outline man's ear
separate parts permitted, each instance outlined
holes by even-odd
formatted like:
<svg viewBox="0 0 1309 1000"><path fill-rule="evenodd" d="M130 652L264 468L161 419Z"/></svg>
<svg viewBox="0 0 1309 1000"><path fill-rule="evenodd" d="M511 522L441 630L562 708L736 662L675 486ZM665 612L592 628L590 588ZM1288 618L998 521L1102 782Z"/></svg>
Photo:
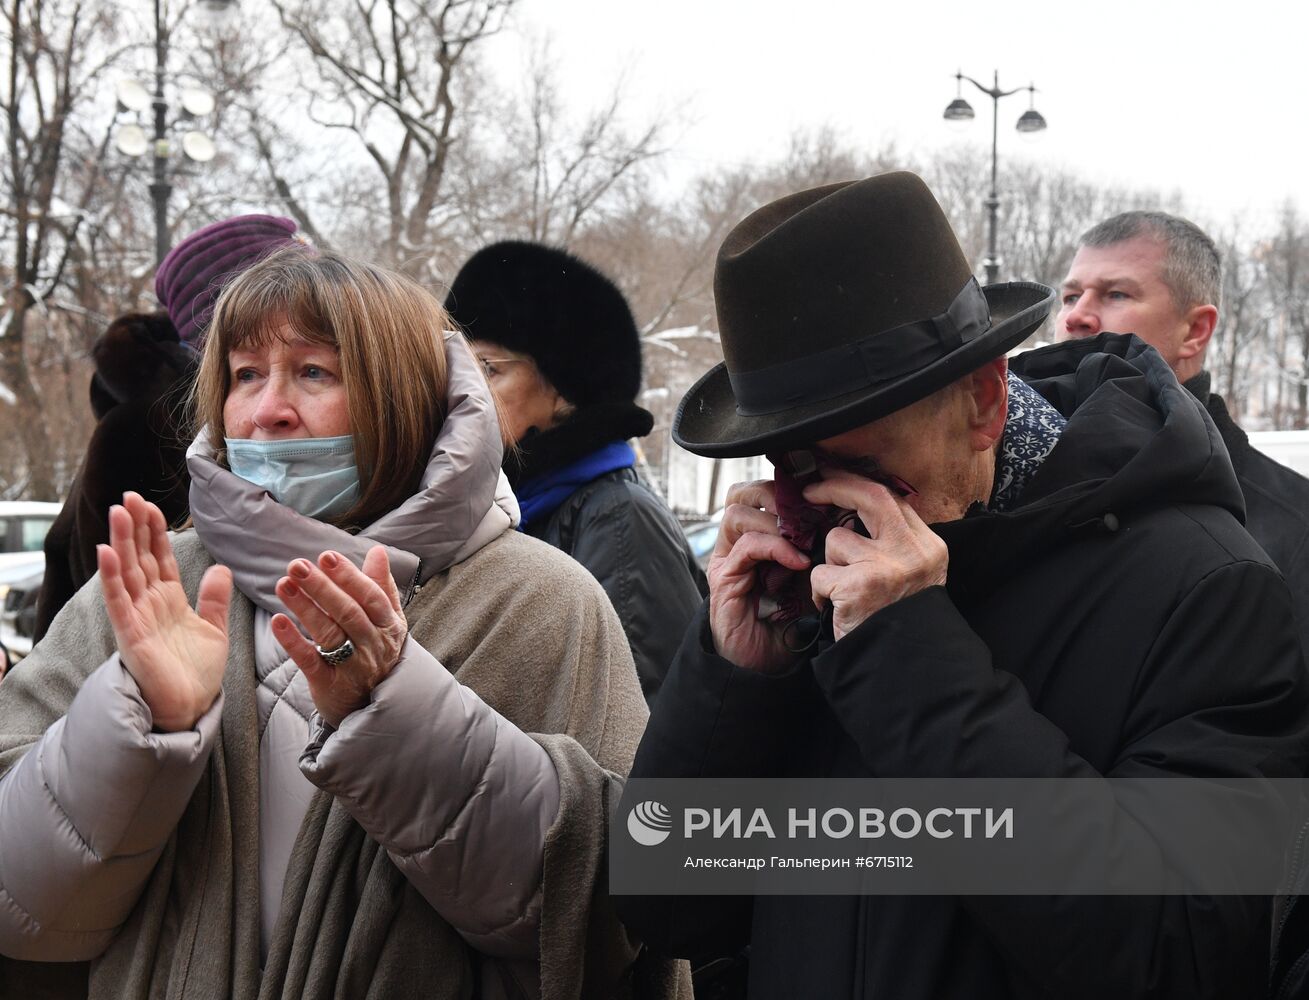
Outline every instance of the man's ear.
<svg viewBox="0 0 1309 1000"><path fill-rule="evenodd" d="M1178 363L1197 357L1202 359L1215 330L1218 317L1217 307L1211 304L1192 307L1185 316L1187 324L1187 332L1178 350Z"/></svg>
<svg viewBox="0 0 1309 1000"><path fill-rule="evenodd" d="M1001 357L986 364L968 376L970 446L976 451L985 451L993 448L1002 435L1007 415L1008 384L1007 379L1007 358Z"/></svg>

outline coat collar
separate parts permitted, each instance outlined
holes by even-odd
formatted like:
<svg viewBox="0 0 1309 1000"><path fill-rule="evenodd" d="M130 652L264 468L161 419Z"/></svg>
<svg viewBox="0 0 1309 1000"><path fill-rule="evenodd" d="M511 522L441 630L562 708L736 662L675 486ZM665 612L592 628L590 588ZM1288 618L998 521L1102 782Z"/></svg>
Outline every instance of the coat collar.
<svg viewBox="0 0 1309 1000"><path fill-rule="evenodd" d="M501 453L500 430L489 390L462 338L447 334L445 341L449 378L446 417L433 448L418 494L355 534L304 516L276 502L269 494L218 465L209 435L203 430L188 451L187 460L192 479L190 499L192 517L199 538L216 560L232 569L237 587L255 603L269 612L285 611L273 588L294 558L314 559L329 547L358 563L374 544L386 545L393 576L406 603L420 584L470 555L519 521L518 503L498 466Z"/></svg>
<svg viewBox="0 0 1309 1000"><path fill-rule="evenodd" d="M1232 418L1222 397L1211 391L1211 374L1207 371L1202 371L1183 384L1205 407L1218 430L1219 434L1227 448L1234 468L1239 478L1243 474L1248 446L1248 435Z"/></svg>
<svg viewBox="0 0 1309 1000"><path fill-rule="evenodd" d="M950 547L949 591L958 599L983 598L1051 549L1078 535L1117 532L1139 515L1175 504L1200 504L1224 508L1243 521L1245 505L1227 451L1199 402L1179 385L1159 354L1133 335L1105 335L1034 350L1011 359L1010 368L1068 420L1057 442L1033 475L1013 509L1003 513L981 509L979 504L962 519L932 526Z"/></svg>
<svg viewBox="0 0 1309 1000"><path fill-rule="evenodd" d="M587 456L609 444L648 435L653 427L653 415L633 403L608 401L580 408L558 426L528 436L519 442L517 448L506 451L504 466L510 482L515 487L546 475Z"/></svg>

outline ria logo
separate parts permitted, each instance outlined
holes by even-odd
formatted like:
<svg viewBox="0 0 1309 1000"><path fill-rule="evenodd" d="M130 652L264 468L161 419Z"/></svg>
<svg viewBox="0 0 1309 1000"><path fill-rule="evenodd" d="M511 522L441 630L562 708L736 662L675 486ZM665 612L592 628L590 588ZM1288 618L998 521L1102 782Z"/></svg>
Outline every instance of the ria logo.
<svg viewBox="0 0 1309 1000"><path fill-rule="evenodd" d="M637 843L646 846L654 846L663 842L669 837L672 826L672 817L667 807L656 801L650 800L641 803L634 807L629 814L627 825L630 834Z"/></svg>

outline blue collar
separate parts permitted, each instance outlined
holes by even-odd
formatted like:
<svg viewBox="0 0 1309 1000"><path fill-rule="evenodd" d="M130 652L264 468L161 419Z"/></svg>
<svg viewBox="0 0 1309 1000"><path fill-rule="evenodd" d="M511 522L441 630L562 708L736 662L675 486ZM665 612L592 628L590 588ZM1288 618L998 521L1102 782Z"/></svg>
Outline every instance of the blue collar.
<svg viewBox="0 0 1309 1000"><path fill-rule="evenodd" d="M533 521L548 516L578 488L609 472L635 465L635 452L625 440L609 444L567 465L522 483L515 491L519 501L521 512L520 531Z"/></svg>

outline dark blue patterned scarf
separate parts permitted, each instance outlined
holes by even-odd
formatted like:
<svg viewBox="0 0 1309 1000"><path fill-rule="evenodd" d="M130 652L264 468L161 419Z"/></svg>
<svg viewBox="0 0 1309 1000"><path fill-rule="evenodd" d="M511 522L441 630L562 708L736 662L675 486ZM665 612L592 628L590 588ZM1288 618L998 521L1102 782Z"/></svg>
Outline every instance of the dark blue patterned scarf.
<svg viewBox="0 0 1309 1000"><path fill-rule="evenodd" d="M1003 512L1011 509L1036 471L1055 446L1067 422L1065 418L1038 393L1010 371L1008 375L1008 403L1006 424L996 465L995 483L989 507L991 511Z"/></svg>

